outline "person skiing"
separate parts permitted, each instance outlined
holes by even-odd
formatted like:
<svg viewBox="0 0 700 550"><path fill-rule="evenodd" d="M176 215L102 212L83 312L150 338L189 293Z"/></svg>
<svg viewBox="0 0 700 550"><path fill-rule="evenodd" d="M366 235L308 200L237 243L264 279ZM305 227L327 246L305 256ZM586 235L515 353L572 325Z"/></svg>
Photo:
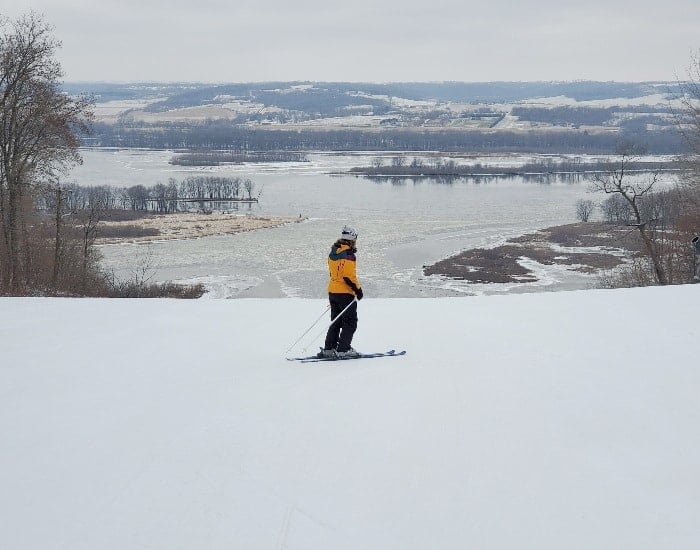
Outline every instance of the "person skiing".
<svg viewBox="0 0 700 550"><path fill-rule="evenodd" d="M363 292L356 273L356 241L358 236L356 230L346 224L342 230L340 238L332 245L328 260L328 264L330 279L327 287L331 311L331 319L339 318L331 324L327 332L324 347L319 353L318 357L335 357L342 358L354 357L361 355L351 347L352 340L358 324L357 307L357 302L363 298Z"/></svg>

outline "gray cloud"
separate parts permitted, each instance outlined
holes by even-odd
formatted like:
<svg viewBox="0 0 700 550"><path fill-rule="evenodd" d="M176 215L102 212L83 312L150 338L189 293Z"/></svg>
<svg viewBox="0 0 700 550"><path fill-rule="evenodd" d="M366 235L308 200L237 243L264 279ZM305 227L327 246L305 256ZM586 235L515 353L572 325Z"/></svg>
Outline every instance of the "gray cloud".
<svg viewBox="0 0 700 550"><path fill-rule="evenodd" d="M420 1L406 0L339 2L316 0L285 1L161 0L34 0L34 9L44 13L64 45L59 55L69 80L189 80L212 81L288 80L292 79L389 81L394 80L572 80L577 79L632 80L671 79L688 64L690 52L699 48L700 2L685 0L670 0L664 3L639 0L632 9L625 0L591 0L587 3L544 0L515 4L501 0L486 2L447 0ZM13 17L27 10L24 0L4 0L0 13Z"/></svg>

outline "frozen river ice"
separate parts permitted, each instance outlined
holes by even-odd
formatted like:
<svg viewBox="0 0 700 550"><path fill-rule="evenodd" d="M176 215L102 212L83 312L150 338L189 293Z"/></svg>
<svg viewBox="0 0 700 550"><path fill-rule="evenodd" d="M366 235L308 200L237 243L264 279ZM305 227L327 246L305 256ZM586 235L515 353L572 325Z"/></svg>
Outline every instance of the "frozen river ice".
<svg viewBox="0 0 700 550"><path fill-rule="evenodd" d="M575 202L581 198L592 198L587 181L572 183L552 179L546 183L515 177L440 183L432 179L376 182L366 178L336 174L354 166L368 165L375 156L390 157L387 153L310 154L308 162L230 165L210 168L179 167L168 164L173 152L133 150L84 150L84 163L71 174L79 185L149 186L201 174L232 176L252 179L261 198L257 205L241 207L239 214L302 216L310 218L305 222L240 234L144 244L102 245L105 266L124 278L146 269L153 281L176 281L203 282L209 290L208 297L321 297L325 295L327 251L346 222L358 229L358 272L367 297L430 297L503 292L581 288L593 285L595 278L558 269L543 271L539 282L525 285L472 285L422 275L423 266L467 248L496 246L507 238L549 226L575 222ZM460 158L459 162L510 165L531 161L536 156L512 156Z"/></svg>

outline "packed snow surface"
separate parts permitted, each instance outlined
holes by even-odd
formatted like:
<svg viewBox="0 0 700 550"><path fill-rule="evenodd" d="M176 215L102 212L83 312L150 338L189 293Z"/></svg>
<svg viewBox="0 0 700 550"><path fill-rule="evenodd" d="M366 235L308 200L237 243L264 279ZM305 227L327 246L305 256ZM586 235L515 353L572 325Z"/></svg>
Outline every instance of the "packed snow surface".
<svg viewBox="0 0 700 550"><path fill-rule="evenodd" d="M364 299L359 305L360 326L353 344L364 352L406 348L404 357L310 364L286 362L285 351L324 310L325 301L292 299L186 300L0 299L0 549L272 549L304 550L355 549L695 549L700 547L700 366L700 285L678 287L436 299ZM319 322L305 342L324 329Z"/></svg>

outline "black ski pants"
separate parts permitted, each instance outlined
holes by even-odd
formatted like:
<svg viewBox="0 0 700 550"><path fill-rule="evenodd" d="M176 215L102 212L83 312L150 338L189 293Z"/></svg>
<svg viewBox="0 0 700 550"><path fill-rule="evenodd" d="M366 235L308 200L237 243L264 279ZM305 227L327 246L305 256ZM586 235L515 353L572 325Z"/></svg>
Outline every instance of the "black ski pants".
<svg viewBox="0 0 700 550"><path fill-rule="evenodd" d="M325 341L324 349L335 349L342 352L347 351L351 346L352 339L357 327L358 322L357 309L357 302L355 302L344 312L342 316L331 325L328 330ZM331 309L331 319L335 319L354 299L354 295L342 293L329 293L329 298Z"/></svg>

